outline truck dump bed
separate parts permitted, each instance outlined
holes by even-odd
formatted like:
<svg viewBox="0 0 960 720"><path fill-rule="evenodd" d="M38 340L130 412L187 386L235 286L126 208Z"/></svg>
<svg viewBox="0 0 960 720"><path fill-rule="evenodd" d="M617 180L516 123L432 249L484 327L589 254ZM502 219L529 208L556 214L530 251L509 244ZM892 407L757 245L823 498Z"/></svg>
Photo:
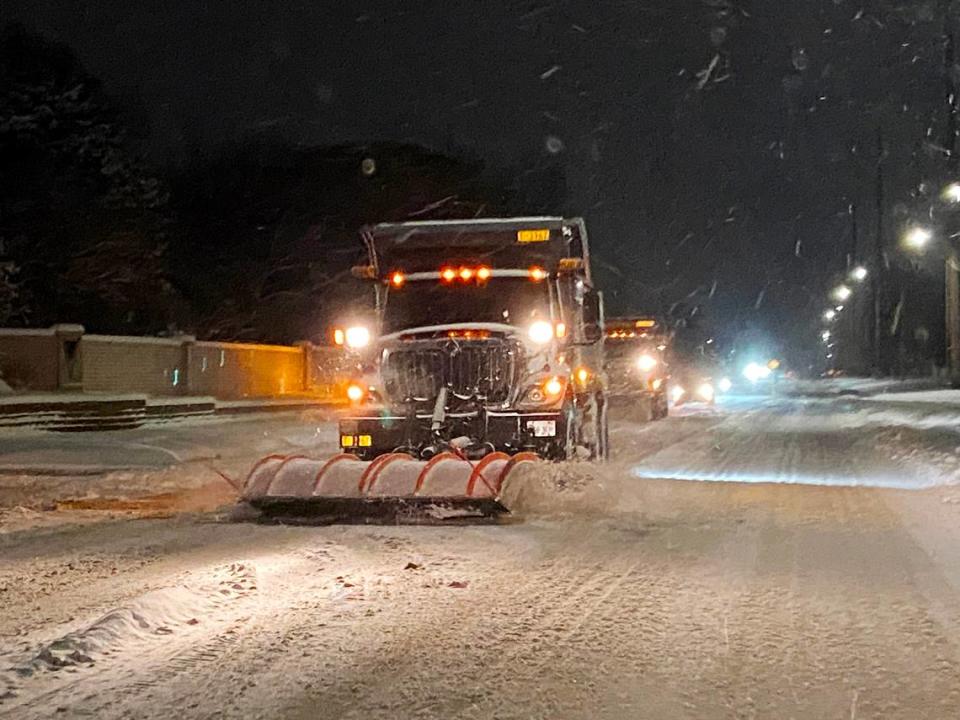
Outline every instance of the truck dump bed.
<svg viewBox="0 0 960 720"><path fill-rule="evenodd" d="M414 272L436 270L439 257L446 263L472 265L481 264L505 268L524 268L535 265L553 269L565 257L583 258L588 273L586 230L581 218L566 219L557 217L523 217L519 218L449 221L432 221L376 224L362 229L371 263L379 275L401 268L406 272Z"/></svg>

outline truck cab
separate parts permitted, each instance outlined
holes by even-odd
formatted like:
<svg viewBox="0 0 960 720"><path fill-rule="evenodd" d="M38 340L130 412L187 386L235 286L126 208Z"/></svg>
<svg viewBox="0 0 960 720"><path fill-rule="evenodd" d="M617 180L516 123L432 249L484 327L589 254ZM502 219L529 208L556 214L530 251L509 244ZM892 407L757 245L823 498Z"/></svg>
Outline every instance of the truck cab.
<svg viewBox="0 0 960 720"><path fill-rule="evenodd" d="M664 418L668 413L668 382L670 377L668 355L670 336L658 319L646 315L611 318L605 322L605 368L609 385L608 393L614 406L629 408L631 414L643 421Z"/></svg>
<svg viewBox="0 0 960 720"><path fill-rule="evenodd" d="M354 268L354 274L371 284L376 312L371 328L346 328L342 333L370 339L361 350L361 371L347 389L354 411L340 422L340 445L345 452L367 459L399 451L425 460L447 450L473 459L494 452L532 452L545 458L560 459L582 456L601 460L608 455L606 380L603 365L602 298L592 285L586 229L580 218L537 217L377 224L362 229L365 263Z"/></svg>

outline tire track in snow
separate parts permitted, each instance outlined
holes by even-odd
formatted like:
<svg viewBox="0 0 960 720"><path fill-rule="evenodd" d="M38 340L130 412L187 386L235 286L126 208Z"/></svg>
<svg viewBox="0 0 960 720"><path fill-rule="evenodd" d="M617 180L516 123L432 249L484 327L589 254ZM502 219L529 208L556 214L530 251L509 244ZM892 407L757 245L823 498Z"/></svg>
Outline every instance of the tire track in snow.
<svg viewBox="0 0 960 720"><path fill-rule="evenodd" d="M63 697L75 699L81 690L87 698L94 696L99 685L115 685L118 671L121 683L137 675L137 665L130 658L139 653L141 658L171 650L170 645L205 636L207 623L198 619L229 611L233 605L256 593L256 574L251 566L241 563L213 568L201 582L184 582L147 593L105 614L90 624L44 643L29 655L9 656L5 662L12 663L12 677L8 678L5 701L0 706L0 717L16 710L23 713L34 709L47 714L53 701ZM73 676L68 682L61 682L65 671Z"/></svg>

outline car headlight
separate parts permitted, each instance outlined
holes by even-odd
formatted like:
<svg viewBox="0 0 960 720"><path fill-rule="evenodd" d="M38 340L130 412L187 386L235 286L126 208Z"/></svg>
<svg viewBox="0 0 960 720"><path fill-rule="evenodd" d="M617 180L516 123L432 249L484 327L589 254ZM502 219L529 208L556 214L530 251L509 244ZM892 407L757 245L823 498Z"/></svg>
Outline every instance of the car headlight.
<svg viewBox="0 0 960 720"><path fill-rule="evenodd" d="M718 387L721 392L729 392L732 387L732 381L728 378L723 378L718 382Z"/></svg>
<svg viewBox="0 0 960 720"><path fill-rule="evenodd" d="M683 387L678 385L673 385L670 392L674 402L678 402L684 396L686 391Z"/></svg>
<svg viewBox="0 0 960 720"><path fill-rule="evenodd" d="M554 338L554 327L550 322L539 320L531 324L529 328L528 333L530 340L537 344L542 345L549 343Z"/></svg>
<svg viewBox="0 0 960 720"><path fill-rule="evenodd" d="M768 367L751 362L744 368L743 373L747 380L754 382L767 378L772 373Z"/></svg>
<svg viewBox="0 0 960 720"><path fill-rule="evenodd" d="M371 335L369 329L363 326L354 326L346 329L345 334L345 341L348 348L357 349L363 348L370 344Z"/></svg>
<svg viewBox="0 0 960 720"><path fill-rule="evenodd" d="M645 354L638 357L637 364L640 370L644 372L648 372L652 370L657 366L658 362L656 358L648 354Z"/></svg>
<svg viewBox="0 0 960 720"><path fill-rule="evenodd" d="M709 402L713 400L715 392L712 383L708 382L703 382L697 389L697 395L705 401Z"/></svg>

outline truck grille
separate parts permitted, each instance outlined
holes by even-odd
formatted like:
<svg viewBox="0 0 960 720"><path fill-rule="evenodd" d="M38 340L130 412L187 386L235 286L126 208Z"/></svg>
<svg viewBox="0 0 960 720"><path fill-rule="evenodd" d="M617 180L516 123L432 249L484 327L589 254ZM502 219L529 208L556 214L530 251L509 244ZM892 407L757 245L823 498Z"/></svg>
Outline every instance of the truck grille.
<svg viewBox="0 0 960 720"><path fill-rule="evenodd" d="M435 347L393 350L384 358L381 370L386 394L394 402L420 401L429 402L435 400L442 386L449 385L455 396L466 397L481 396L489 404L501 404L507 402L518 380L521 359L519 344L504 341L451 344L447 347ZM450 405L455 405L455 399L451 398Z"/></svg>

